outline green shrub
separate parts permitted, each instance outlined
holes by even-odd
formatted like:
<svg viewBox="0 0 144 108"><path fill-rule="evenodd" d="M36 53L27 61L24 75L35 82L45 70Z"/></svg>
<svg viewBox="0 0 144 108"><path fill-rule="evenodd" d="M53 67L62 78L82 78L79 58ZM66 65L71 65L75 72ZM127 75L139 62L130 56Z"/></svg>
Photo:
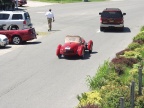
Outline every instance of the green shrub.
<svg viewBox="0 0 144 108"><path fill-rule="evenodd" d="M144 40L144 32L141 32L137 34L133 39L134 40Z"/></svg>
<svg viewBox="0 0 144 108"><path fill-rule="evenodd" d="M100 91L100 92L102 95L102 101L101 105L102 103L102 108L119 108L119 104L120 106L119 101L120 97L124 97L125 99L125 106L126 108L130 107L130 88L127 86L113 85L107 85L103 87L102 87Z"/></svg>
<svg viewBox="0 0 144 108"><path fill-rule="evenodd" d="M125 69L125 66L121 64L115 64L114 66L115 72L119 75L125 74L124 73Z"/></svg>
<svg viewBox="0 0 144 108"><path fill-rule="evenodd" d="M111 61L112 64L114 64L114 67L118 65L118 67L121 67L119 66L120 64L122 68L123 67L125 66L123 65L130 67L132 67L134 63L135 64L139 61L135 58L131 58L121 57L116 57L118 58L113 58Z"/></svg>
<svg viewBox="0 0 144 108"><path fill-rule="evenodd" d="M134 51L141 53L144 51L144 47L139 47L141 48L136 48Z"/></svg>
<svg viewBox="0 0 144 108"><path fill-rule="evenodd" d="M123 57L130 58L134 58L138 60L142 60L142 56L141 53L134 51L126 51L124 55L123 56Z"/></svg>
<svg viewBox="0 0 144 108"><path fill-rule="evenodd" d="M131 75L138 75L140 64L134 64L132 69L129 71ZM141 72L144 74L144 71Z"/></svg>
<svg viewBox="0 0 144 108"><path fill-rule="evenodd" d="M117 72L113 72L109 73L109 74L105 76L106 81L105 82L103 85L103 86L107 85L111 85L115 84L116 85L120 85L121 84L120 77L115 73ZM102 85L100 88L101 90Z"/></svg>
<svg viewBox="0 0 144 108"><path fill-rule="evenodd" d="M140 96L139 95L136 99L136 103L135 101L136 107L134 108L144 108L144 95Z"/></svg>
<svg viewBox="0 0 144 108"><path fill-rule="evenodd" d="M117 53L116 52L116 57L119 57L120 55L124 55L125 50L126 51L130 51L130 49L126 49L121 51Z"/></svg>
<svg viewBox="0 0 144 108"><path fill-rule="evenodd" d="M137 77L138 75L138 67L141 65L138 64L134 64L133 67L129 72L132 77Z"/></svg>
<svg viewBox="0 0 144 108"><path fill-rule="evenodd" d="M94 89L102 88L100 87L106 84L104 83L107 83L106 77L109 73L110 72L109 61L105 61L103 65L99 67L95 76L93 77L87 76L87 81L89 86L91 90L96 90Z"/></svg>
<svg viewBox="0 0 144 108"><path fill-rule="evenodd" d="M133 50L140 47L142 46L138 43L134 42L133 42L132 43L128 45L128 49Z"/></svg>
<svg viewBox="0 0 144 108"><path fill-rule="evenodd" d="M144 57L144 46L140 47L142 48L137 48L133 51L139 52L142 56L143 59Z"/></svg>
<svg viewBox="0 0 144 108"><path fill-rule="evenodd" d="M144 49L141 53L143 59L144 61Z"/></svg>
<svg viewBox="0 0 144 108"><path fill-rule="evenodd" d="M90 104L83 106L77 108L101 108L97 105L93 105Z"/></svg>
<svg viewBox="0 0 144 108"><path fill-rule="evenodd" d="M126 65L125 67L124 63L121 62L116 60L116 59L117 58L113 59L111 63L110 62L111 67L114 71L114 72L118 74L116 74L117 76L120 75L124 74L124 72ZM111 72L111 74L112 74L112 73Z"/></svg>
<svg viewBox="0 0 144 108"><path fill-rule="evenodd" d="M142 40L134 40L133 42L137 43L141 45L143 45L144 43L144 41Z"/></svg>
<svg viewBox="0 0 144 108"><path fill-rule="evenodd" d="M136 107L134 108L144 108L144 96L140 96L136 101Z"/></svg>
<svg viewBox="0 0 144 108"><path fill-rule="evenodd" d="M144 26L142 26L140 30L140 31L144 31Z"/></svg>
<svg viewBox="0 0 144 108"><path fill-rule="evenodd" d="M129 85L132 80L133 80L133 76L131 75L129 71L131 70L131 67L125 67L124 74L123 74L120 76L119 77L122 85L130 86Z"/></svg>
<svg viewBox="0 0 144 108"><path fill-rule="evenodd" d="M102 106L100 104L102 99L100 93L98 91L94 90L95 91L86 92L81 94L81 96L78 95L77 97L79 101L78 108L84 108L84 106L91 105L96 105L97 107L100 106L98 107Z"/></svg>
<svg viewBox="0 0 144 108"><path fill-rule="evenodd" d="M140 33L136 35L133 39L133 41L139 43L139 44L143 44L144 42L144 32L140 32Z"/></svg>

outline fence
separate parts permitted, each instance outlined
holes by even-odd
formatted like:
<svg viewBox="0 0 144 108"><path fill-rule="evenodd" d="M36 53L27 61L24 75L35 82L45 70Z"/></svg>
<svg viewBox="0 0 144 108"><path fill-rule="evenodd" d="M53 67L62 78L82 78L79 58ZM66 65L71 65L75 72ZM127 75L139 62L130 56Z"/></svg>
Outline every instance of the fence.
<svg viewBox="0 0 144 108"><path fill-rule="evenodd" d="M132 81L130 89L131 93L130 91L130 108L134 108L135 106L135 83L136 82ZM138 75L139 73L138 77L139 75L138 80L139 80L138 87L138 93L140 97L142 94L142 67L141 65L138 69ZM120 108L125 108L124 103L124 97L120 97Z"/></svg>

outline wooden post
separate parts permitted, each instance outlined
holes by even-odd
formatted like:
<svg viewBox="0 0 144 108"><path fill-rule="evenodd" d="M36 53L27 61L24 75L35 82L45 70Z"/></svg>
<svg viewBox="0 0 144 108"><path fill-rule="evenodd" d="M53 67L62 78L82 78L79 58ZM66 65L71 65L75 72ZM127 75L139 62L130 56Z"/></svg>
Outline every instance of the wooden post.
<svg viewBox="0 0 144 108"><path fill-rule="evenodd" d="M135 107L134 103L134 99L135 91L134 93L135 89L135 83L136 82L132 81L131 88L131 95L130 93L131 100L130 98L131 102L130 100L131 104L131 108L134 108Z"/></svg>
<svg viewBox="0 0 144 108"><path fill-rule="evenodd" d="M120 97L120 108L124 108L124 97Z"/></svg>
<svg viewBox="0 0 144 108"><path fill-rule="evenodd" d="M139 80L138 78L139 82L139 87L138 94L141 95L142 95L142 67L140 66L138 70L139 70Z"/></svg>

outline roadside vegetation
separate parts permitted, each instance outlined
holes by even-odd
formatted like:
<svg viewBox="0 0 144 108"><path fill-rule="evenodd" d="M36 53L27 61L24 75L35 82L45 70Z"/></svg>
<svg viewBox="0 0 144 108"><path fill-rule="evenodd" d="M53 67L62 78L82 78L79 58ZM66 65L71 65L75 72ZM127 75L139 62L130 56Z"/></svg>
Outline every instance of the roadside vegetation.
<svg viewBox="0 0 144 108"><path fill-rule="evenodd" d="M40 36L47 36L48 33L46 32L38 32L36 33Z"/></svg>
<svg viewBox="0 0 144 108"><path fill-rule="evenodd" d="M81 2L82 2L86 0L30 0L32 1L36 1L45 2L58 3L68 3ZM107 0L87 0L85 1L91 2L96 2L105 1Z"/></svg>
<svg viewBox="0 0 144 108"><path fill-rule="evenodd" d="M135 108L144 108L144 89L142 89L142 95L138 95L138 71L140 67L143 67L144 63L144 26L143 26L138 34L133 38L133 42L129 44L127 48L115 54L117 55L111 60L107 60L100 66L99 67L94 77L89 76L87 77L87 81L90 91L77 96L78 101L79 99L79 105L75 108L120 108L120 97L124 97L124 104L125 108L130 108L131 104L130 105L131 99L130 101L131 87L131 82L134 81L135 83L135 90L134 95L135 99ZM144 75L142 77L142 85L144 85ZM144 74L144 70L143 72L142 70L142 74Z"/></svg>

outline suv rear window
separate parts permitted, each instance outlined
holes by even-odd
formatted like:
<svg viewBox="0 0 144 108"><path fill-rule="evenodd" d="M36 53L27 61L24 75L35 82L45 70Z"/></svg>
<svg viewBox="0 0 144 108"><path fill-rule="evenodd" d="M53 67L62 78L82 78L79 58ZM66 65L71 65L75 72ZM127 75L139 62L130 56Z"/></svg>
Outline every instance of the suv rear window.
<svg viewBox="0 0 144 108"><path fill-rule="evenodd" d="M121 11L103 11L101 15L101 17L108 18L122 18L123 16Z"/></svg>
<svg viewBox="0 0 144 108"><path fill-rule="evenodd" d="M12 19L12 20L16 20L23 19L22 14L13 14Z"/></svg>
<svg viewBox="0 0 144 108"><path fill-rule="evenodd" d="M8 14L0 14L0 20L7 20L8 19L10 15Z"/></svg>

